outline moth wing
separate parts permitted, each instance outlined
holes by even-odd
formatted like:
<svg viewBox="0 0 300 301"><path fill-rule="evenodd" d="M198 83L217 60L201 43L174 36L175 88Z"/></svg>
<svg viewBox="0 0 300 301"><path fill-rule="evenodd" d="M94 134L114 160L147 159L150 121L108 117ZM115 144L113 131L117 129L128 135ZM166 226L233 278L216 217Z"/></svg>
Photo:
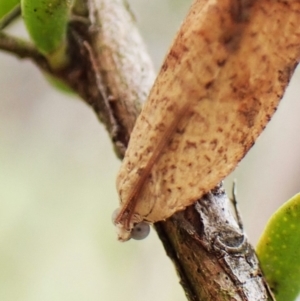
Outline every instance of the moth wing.
<svg viewBox="0 0 300 301"><path fill-rule="evenodd" d="M299 55L299 47L290 48L290 56L279 56L275 53L285 53L287 37L294 39L291 44L296 43L299 32L291 25L293 33L281 29L282 24L294 24L297 18L296 13L292 18L288 10L280 9L281 15L277 23L270 19L266 20L262 10L248 23L235 23L228 13L221 12L230 9L230 1L218 1L218 8L213 5L207 6L198 14L192 9L187 20L183 25L167 57L160 73L132 133L128 149L118 176L117 186L123 208L134 201L134 214L149 222L154 222L165 219L194 202L231 172L252 145L267 123L274 112L283 93L283 82L288 80L289 73L284 79L279 76L285 67L293 70L292 66ZM191 15L199 21L189 22ZM201 55L205 55L205 60L201 59ZM260 30L264 23L264 31ZM231 39L228 44L228 34ZM276 34L276 39L270 38Z"/></svg>

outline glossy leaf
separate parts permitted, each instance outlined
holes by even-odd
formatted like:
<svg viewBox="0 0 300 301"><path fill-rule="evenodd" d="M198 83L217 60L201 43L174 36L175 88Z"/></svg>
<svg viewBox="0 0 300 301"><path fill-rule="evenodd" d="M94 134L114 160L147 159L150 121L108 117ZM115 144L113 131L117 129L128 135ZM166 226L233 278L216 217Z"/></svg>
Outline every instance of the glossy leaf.
<svg viewBox="0 0 300 301"><path fill-rule="evenodd" d="M25 24L31 38L40 52L44 54L48 59L52 67L58 68L66 62L66 41L67 27L72 1L70 0L21 0L22 14Z"/></svg>
<svg viewBox="0 0 300 301"><path fill-rule="evenodd" d="M20 0L1 0L0 7L0 19L12 10L16 5L20 3Z"/></svg>
<svg viewBox="0 0 300 301"><path fill-rule="evenodd" d="M278 209L269 220L265 229L258 243L256 251L260 261L262 269L267 281L276 297L276 301L291 301L295 300L300 291L300 194L297 194Z"/></svg>

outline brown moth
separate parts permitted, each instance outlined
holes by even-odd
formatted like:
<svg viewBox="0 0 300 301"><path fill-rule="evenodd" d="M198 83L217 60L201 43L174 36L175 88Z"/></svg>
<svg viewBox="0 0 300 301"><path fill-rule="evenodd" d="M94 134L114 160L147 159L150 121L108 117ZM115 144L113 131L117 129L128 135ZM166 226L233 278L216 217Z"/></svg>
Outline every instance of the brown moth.
<svg viewBox="0 0 300 301"><path fill-rule="evenodd" d="M119 240L124 241L128 240L135 225L140 222L154 223L169 217L174 213L193 203L231 172L253 144L270 119L275 110L293 71L300 54L300 1L246 0L195 0L167 56L159 74L132 132L128 148L117 179L117 187L120 197L120 208L113 222L117 225Z"/></svg>

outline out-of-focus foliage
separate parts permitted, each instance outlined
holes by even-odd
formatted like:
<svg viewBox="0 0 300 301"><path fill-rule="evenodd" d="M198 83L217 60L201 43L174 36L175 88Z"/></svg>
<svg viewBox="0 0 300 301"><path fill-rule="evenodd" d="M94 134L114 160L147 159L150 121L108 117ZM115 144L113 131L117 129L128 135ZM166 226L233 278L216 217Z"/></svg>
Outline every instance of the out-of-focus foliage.
<svg viewBox="0 0 300 301"><path fill-rule="evenodd" d="M0 5L0 18L1 18L12 10L16 5L20 3L20 0L1 0Z"/></svg>
<svg viewBox="0 0 300 301"><path fill-rule="evenodd" d="M300 194L297 194L278 209L272 216L268 222L258 243L256 250L265 276L270 286L276 297L276 301L294 301L300 291Z"/></svg>

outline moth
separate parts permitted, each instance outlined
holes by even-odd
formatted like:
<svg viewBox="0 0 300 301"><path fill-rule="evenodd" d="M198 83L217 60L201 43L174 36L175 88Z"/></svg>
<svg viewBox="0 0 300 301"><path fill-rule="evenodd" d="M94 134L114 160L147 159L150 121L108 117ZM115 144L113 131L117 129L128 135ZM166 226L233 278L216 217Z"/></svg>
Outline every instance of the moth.
<svg viewBox="0 0 300 301"><path fill-rule="evenodd" d="M297 24L300 17L300 1L289 1L290 7L278 1L196 0L193 4L172 45L162 66L159 74L132 132L127 150L117 178L117 188L120 198L120 207L114 219L120 241L128 241L135 226L143 221L150 224L166 219L176 212L192 204L231 172L253 144L275 111L300 55L300 28Z"/></svg>

